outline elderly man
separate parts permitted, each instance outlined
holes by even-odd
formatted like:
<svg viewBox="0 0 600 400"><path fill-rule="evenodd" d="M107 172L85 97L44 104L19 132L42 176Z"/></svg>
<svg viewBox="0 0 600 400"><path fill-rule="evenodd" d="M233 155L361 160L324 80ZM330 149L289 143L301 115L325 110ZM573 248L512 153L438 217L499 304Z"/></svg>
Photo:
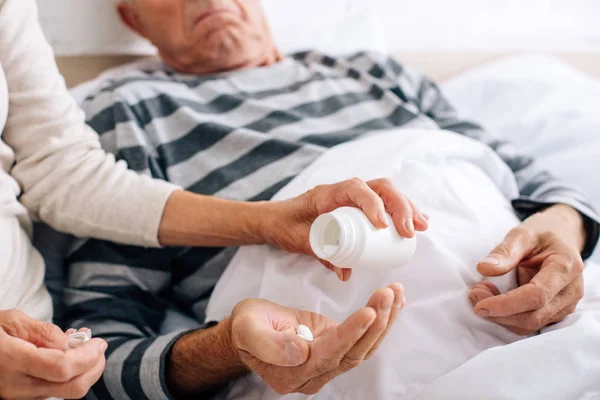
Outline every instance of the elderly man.
<svg viewBox="0 0 600 400"><path fill-rule="evenodd" d="M399 127L449 130L489 144L515 173L521 195L513 201L515 213L525 221L476 266L484 276L497 276L519 267L519 288L501 296L491 284L477 284L469 296L477 314L521 334L531 333L572 313L583 292L582 260L591 254L599 237L598 217L581 195L537 168L533 160L519 156L509 144L495 141L478 125L459 119L433 82L385 57L362 53L336 58L312 52L283 56L275 46L257 0L188 1L184 0L134 0L120 3L117 9L126 25L156 45L163 61L149 64L106 81L83 105L90 125L99 133L103 147L127 162L136 171L173 182L197 194L263 204L328 149L376 131ZM158 398L206 396L247 372L256 372L276 391L314 393L336 376L357 365L375 349L395 317L402 302L401 287L394 285L372 298L368 306L340 325L314 314L311 323L318 339L310 348L294 339L293 326L310 321L311 315L252 298L239 304L228 319L197 330L158 334L167 309L172 306L202 322L211 291L236 250L220 246L253 243L238 236L255 234L251 228L247 233L233 230L210 248L169 248L150 250L91 240L79 244L69 257L69 288L65 294L71 326L87 326L109 342L106 373L93 390L97 398ZM289 251L307 253L307 239L288 227L311 218L304 218L306 199L272 204L272 212L259 212L266 235L253 242L279 245ZM410 202L384 180L369 183L394 215L388 197L395 197L411 213ZM414 218L394 218L398 230L406 236L427 226L427 218L415 210ZM230 207L219 216L226 222L234 218L249 218L248 208ZM339 206L335 193L320 186L307 196L326 196ZM361 188L365 184L355 180L344 184ZM341 279L349 279L349 272L337 270ZM530 260L524 269L520 263L526 259ZM189 218L211 218L198 214Z"/></svg>

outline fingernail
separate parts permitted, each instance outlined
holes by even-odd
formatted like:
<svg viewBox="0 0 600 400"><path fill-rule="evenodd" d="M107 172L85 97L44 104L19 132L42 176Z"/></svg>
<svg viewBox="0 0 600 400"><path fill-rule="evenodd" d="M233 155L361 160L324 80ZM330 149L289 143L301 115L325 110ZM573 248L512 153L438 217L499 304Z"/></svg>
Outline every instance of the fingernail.
<svg viewBox="0 0 600 400"><path fill-rule="evenodd" d="M407 302L405 297L403 297L401 303L400 307L403 308L405 307Z"/></svg>
<svg viewBox="0 0 600 400"><path fill-rule="evenodd" d="M495 259L497 258L489 257L487 257L480 261L481 264L485 264L492 265L496 266L500 264L499 260Z"/></svg>
<svg viewBox="0 0 600 400"><path fill-rule="evenodd" d="M414 234L414 225L412 219L407 219L405 223L405 227L408 231L410 234Z"/></svg>
<svg viewBox="0 0 600 400"><path fill-rule="evenodd" d="M427 223L428 221L428 220L423 214L419 214L417 218L419 221L423 223Z"/></svg>
<svg viewBox="0 0 600 400"><path fill-rule="evenodd" d="M401 306L404 299L404 297L395 297L394 300L394 307L399 307Z"/></svg>
<svg viewBox="0 0 600 400"><path fill-rule="evenodd" d="M342 270L343 281L345 282L349 281L349 280L351 276L351 270Z"/></svg>
<svg viewBox="0 0 600 400"><path fill-rule="evenodd" d="M488 309L482 308L478 310L475 313L481 317L489 317L490 315L490 311Z"/></svg>
<svg viewBox="0 0 600 400"><path fill-rule="evenodd" d="M102 342L99 346L99 349L101 354L105 353L105 350L106 352L108 346L107 342L103 341Z"/></svg>
<svg viewBox="0 0 600 400"><path fill-rule="evenodd" d="M387 219L385 213L381 212L380 212L377 217L379 221L387 227L388 225Z"/></svg>
<svg viewBox="0 0 600 400"><path fill-rule="evenodd" d="M373 324L374 318L372 318L362 326L362 330L365 331ZM372 308L375 312L377 311Z"/></svg>
<svg viewBox="0 0 600 400"><path fill-rule="evenodd" d="M288 363L293 366L300 365L303 361L302 356L302 352L299 346L295 342L291 341L287 341L285 344L285 348L286 356Z"/></svg>
<svg viewBox="0 0 600 400"><path fill-rule="evenodd" d="M428 214L424 213L422 213L423 217L428 221L429 221L430 217Z"/></svg>
<svg viewBox="0 0 600 400"><path fill-rule="evenodd" d="M479 301L479 298L475 295L471 294L470 296L469 294L469 299L471 302L474 307Z"/></svg>

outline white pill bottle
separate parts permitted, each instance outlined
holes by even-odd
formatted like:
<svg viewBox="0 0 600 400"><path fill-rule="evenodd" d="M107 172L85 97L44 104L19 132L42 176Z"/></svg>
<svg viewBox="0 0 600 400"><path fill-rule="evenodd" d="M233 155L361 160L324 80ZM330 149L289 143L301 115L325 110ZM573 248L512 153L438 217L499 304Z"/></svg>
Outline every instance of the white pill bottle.
<svg viewBox="0 0 600 400"><path fill-rule="evenodd" d="M412 258L416 250L417 241L416 236L410 239L404 238L399 235L390 216L386 214L388 227L384 229L376 229L360 209L352 207L341 207L332 212L320 215L312 224L309 238L312 249L318 258L325 260L340 268L381 268L390 269L402 267Z"/></svg>

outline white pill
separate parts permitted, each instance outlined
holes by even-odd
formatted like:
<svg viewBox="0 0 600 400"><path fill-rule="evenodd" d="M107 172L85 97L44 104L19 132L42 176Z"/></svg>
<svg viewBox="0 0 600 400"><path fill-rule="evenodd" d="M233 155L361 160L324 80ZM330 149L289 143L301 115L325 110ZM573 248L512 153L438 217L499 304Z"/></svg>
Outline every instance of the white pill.
<svg viewBox="0 0 600 400"><path fill-rule="evenodd" d="M76 347L90 340L90 338L87 333L83 332L75 332L77 333L70 334L68 337L68 343L69 347Z"/></svg>
<svg viewBox="0 0 600 400"><path fill-rule="evenodd" d="M312 332L309 327L308 327L304 325L299 325L297 331L298 336L308 341L313 341L314 339Z"/></svg>
<svg viewBox="0 0 600 400"><path fill-rule="evenodd" d="M325 255L330 256L334 255L338 250L339 247L334 245L325 245L323 248Z"/></svg>

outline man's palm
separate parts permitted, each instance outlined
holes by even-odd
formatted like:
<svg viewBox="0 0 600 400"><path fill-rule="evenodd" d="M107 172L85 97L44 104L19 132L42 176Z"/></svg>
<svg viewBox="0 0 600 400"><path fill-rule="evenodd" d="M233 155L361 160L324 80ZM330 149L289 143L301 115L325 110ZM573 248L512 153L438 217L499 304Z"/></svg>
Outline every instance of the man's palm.
<svg viewBox="0 0 600 400"><path fill-rule="evenodd" d="M237 305L232 314L232 339L242 361L253 371L262 377L266 384L280 393L298 392L308 394L315 393L335 377L359 365L375 351L395 320L400 310L405 303L402 285L393 284L388 287L377 291L373 294L366 306L357 311L341 324L327 317L315 313L283 307L262 299L247 300ZM297 335L298 325L306 325L311 329L315 338L313 342L309 342Z"/></svg>

